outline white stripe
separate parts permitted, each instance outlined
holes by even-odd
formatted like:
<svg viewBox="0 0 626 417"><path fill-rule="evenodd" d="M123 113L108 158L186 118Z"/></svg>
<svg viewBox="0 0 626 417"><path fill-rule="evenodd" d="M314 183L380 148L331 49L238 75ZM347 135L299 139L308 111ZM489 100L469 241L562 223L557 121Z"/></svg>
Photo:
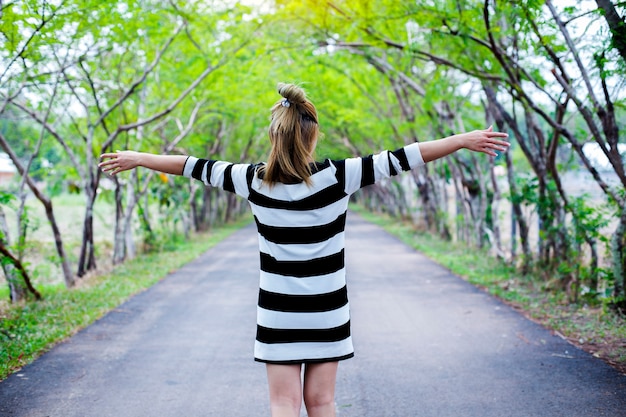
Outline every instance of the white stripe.
<svg viewBox="0 0 626 417"><path fill-rule="evenodd" d="M354 352L351 336L349 338L336 342L308 342L296 343L274 344L265 344L255 340L254 356L258 359L270 361L294 361L310 359L323 359L348 355Z"/></svg>
<svg viewBox="0 0 626 417"><path fill-rule="evenodd" d="M200 180L207 186L212 186L212 185L207 176L209 165L208 161L207 163L205 163L200 174Z"/></svg>
<svg viewBox="0 0 626 417"><path fill-rule="evenodd" d="M335 175L336 168L332 164L331 166L313 174L310 178L312 182L311 186L307 186L306 183L288 184L276 183L271 187L263 182L255 175L252 184L252 188L261 194L278 200L287 201L297 201L323 190L337 183Z"/></svg>
<svg viewBox="0 0 626 417"><path fill-rule="evenodd" d="M347 305L335 310L324 312L309 312L303 313L285 312L269 310L257 307L257 323L258 325L274 329L329 329L341 326L347 323L350 319L349 305Z"/></svg>
<svg viewBox="0 0 626 417"><path fill-rule="evenodd" d="M236 194L242 197L247 199L249 195L249 191L246 177L249 164L235 164L232 169L231 174Z"/></svg>
<svg viewBox="0 0 626 417"><path fill-rule="evenodd" d="M348 195L340 200L336 202L317 210L300 211L262 207L250 202L251 210L261 223L269 226L288 227L303 227L325 225L335 220L347 210L349 199Z"/></svg>
<svg viewBox="0 0 626 417"><path fill-rule="evenodd" d="M349 158L345 160L345 192L350 195L360 189L360 185L362 176L362 158Z"/></svg>
<svg viewBox="0 0 626 417"><path fill-rule="evenodd" d="M322 242L310 244L278 244L268 241L259 234L259 248L261 252L269 254L276 259L281 261L296 260L309 260L332 255L338 253L344 248L345 242L345 234L342 232L327 240ZM298 233L297 229L294 233Z"/></svg>
<svg viewBox="0 0 626 417"><path fill-rule="evenodd" d="M384 151L380 153L373 156L373 160L374 174L375 181L385 178L391 177L389 168L388 157L389 151Z"/></svg>
<svg viewBox="0 0 626 417"><path fill-rule="evenodd" d="M197 163L198 159L194 157L190 156L186 160L183 171L183 176L190 178L191 178L192 173L196 163Z"/></svg>
<svg viewBox="0 0 626 417"><path fill-rule="evenodd" d="M425 165L421 152L419 145L419 143L414 143L404 147L405 152L407 157L408 163L411 168L414 168L420 166Z"/></svg>
<svg viewBox="0 0 626 417"><path fill-rule="evenodd" d="M345 268L338 271L328 274L310 277L292 277L269 273L262 271L260 273L260 288L266 291L275 293L291 295L307 295L324 294L336 291L342 288L346 285Z"/></svg>
<svg viewBox="0 0 626 417"><path fill-rule="evenodd" d="M216 187L223 188L224 182L224 174L225 170L230 163L223 161L216 161L213 165L211 172L210 179L210 184Z"/></svg>

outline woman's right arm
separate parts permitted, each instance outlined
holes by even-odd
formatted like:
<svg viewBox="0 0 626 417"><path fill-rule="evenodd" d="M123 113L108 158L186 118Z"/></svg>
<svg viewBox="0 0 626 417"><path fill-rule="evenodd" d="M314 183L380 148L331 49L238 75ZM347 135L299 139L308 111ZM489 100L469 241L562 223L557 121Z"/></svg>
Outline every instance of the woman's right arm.
<svg viewBox="0 0 626 417"><path fill-rule="evenodd" d="M103 161L98 165L104 172L112 175L141 166L153 170L176 175L183 175L183 170L188 157L183 155L161 155L137 152L133 151L118 151L115 153L106 153L100 156Z"/></svg>
<svg viewBox="0 0 626 417"><path fill-rule="evenodd" d="M493 157L497 156L496 151L500 152L504 152L509 148L509 143L503 140L509 136L506 133L494 131L489 127L488 129L472 131L451 136L442 139L419 143L420 152L425 163L447 156L461 149L467 149L476 152L481 152Z"/></svg>
<svg viewBox="0 0 626 417"><path fill-rule="evenodd" d="M430 141L410 144L394 151L384 151L380 153L360 158L349 158L345 160L345 193L350 194L363 187L373 184L379 180L397 175L402 171L406 171L451 154L461 149L466 149L476 152L481 152L494 157L497 151L503 152L508 149L509 143L502 140L508 136L505 132L494 132L491 127L484 130L478 130L451 136L446 138Z"/></svg>

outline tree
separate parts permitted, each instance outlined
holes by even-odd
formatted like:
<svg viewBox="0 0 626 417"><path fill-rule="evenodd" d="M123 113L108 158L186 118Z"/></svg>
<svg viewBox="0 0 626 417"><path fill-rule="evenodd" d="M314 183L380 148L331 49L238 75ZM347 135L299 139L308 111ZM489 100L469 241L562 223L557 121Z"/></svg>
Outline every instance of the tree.
<svg viewBox="0 0 626 417"><path fill-rule="evenodd" d="M166 4L150 1L110 2L76 2L67 0L57 4L17 1L4 6L1 31L4 36L0 84L0 113L10 122L29 118L40 132L38 141L27 138L32 144L27 154L21 151L24 141L13 128L0 130L0 145L13 159L23 180L44 206L53 231L67 286L75 283L63 248L62 234L56 222L51 199L33 181L41 147L48 149L54 141L64 152L57 164L65 178L79 183L86 201L82 241L77 270L78 277L96 268L93 228L93 209L102 177L97 165L99 154L117 147L138 148L150 143L144 150L173 151L191 131L204 102L201 94L193 96L203 81L221 67L248 43L258 22L251 22L234 37L228 36L226 26L211 33L203 29L227 22L232 29L236 26L230 20L235 10L241 17L247 9L237 6L202 10L202 5L195 4L180 6L173 2ZM133 181L127 189L127 205L123 205L123 183L114 178L117 213L115 232L114 263L122 262L132 244L132 216L137 202L147 188L148 178L136 190ZM191 115L184 126L176 112L188 97L193 97ZM152 132L145 129L150 125L156 126ZM169 125L178 130L172 137L165 137L175 131Z"/></svg>
<svg viewBox="0 0 626 417"><path fill-rule="evenodd" d="M624 204L618 189L612 188L584 154L582 144L588 139L572 128L571 118L582 120L591 134L591 140L597 143L608 159L623 188L623 163L618 147L619 129L614 104L624 99L618 95L621 71L610 57L615 55L604 41L602 30L591 38L584 25L599 24L599 11L567 7L558 8L549 1L544 5L534 2L501 3L487 0L480 4L473 2L421 2L403 3L383 1L371 2L328 2L325 7L311 8L308 1L281 3L283 9L294 16L303 15L303 9L313 10L306 22L317 42L342 47L388 73L406 56L448 69L449 78L464 80L467 86L478 82L484 93L468 97L469 101L482 99L489 114L503 128L509 128L529 161L537 182L536 195L526 202L535 205L540 217L539 261L547 270L559 274L558 284L572 289L579 284L578 268L567 268L562 259L571 260L578 249L578 235L592 253L592 269L596 269L598 232L585 226L584 214L562 185L558 156L567 143L617 209L620 220L613 242L613 265L616 300L624 297L623 222ZM513 192L511 200L522 236L526 263L531 255L527 239L528 226L521 213L515 177L511 174L509 187ZM622 20L611 4L601 4L613 37L612 46L618 47ZM476 170L472 183L485 184ZM416 75L405 71L405 78L415 82ZM537 67L537 59L552 71ZM571 216L574 229L569 229L567 219ZM479 202L479 211L489 207ZM490 193L486 188L475 195Z"/></svg>
<svg viewBox="0 0 626 417"><path fill-rule="evenodd" d="M597 5L602 11L611 31L612 39L612 45L621 55L622 59L626 61L626 23L624 18L619 15L613 3L609 0L596 0Z"/></svg>

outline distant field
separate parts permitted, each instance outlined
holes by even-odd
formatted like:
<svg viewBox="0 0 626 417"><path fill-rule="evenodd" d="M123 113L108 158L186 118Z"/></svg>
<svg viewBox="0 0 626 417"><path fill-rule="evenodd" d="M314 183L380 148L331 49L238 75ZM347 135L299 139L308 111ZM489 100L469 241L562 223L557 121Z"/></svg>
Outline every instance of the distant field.
<svg viewBox="0 0 626 417"><path fill-rule="evenodd" d="M561 182L570 199L584 196L586 204L596 207L606 204L606 195L587 171L569 171L561 174ZM511 242L511 217L512 207L507 197L509 190L506 177L502 176L498 178L498 183L502 197L499 208L499 224L503 249L510 256ZM537 250L539 239L539 220L535 207L527 204L523 209L529 229L529 236L531 248ZM450 185L448 189L448 214L452 220L457 216L454 186ZM611 186L620 186L616 175L604 172L601 177ZM607 236L612 235L617 223L617 219L609 219L609 225L599 232ZM607 263L603 249L599 247L599 256L601 265ZM517 245L517 254L519 255L522 249ZM587 252L588 248L583 245L583 251ZM451 220L449 224L453 227L455 223ZM572 216L567 215L568 220Z"/></svg>
<svg viewBox="0 0 626 417"><path fill-rule="evenodd" d="M36 198L31 196L27 201L27 209L29 213L29 229L27 235L27 246L24 259L28 264L27 269L37 284L63 284L63 278L58 263L58 259L51 228L45 213L44 207ZM62 235L64 247L70 261L72 270L75 271L80 249L85 211L85 196L74 194L65 194L52 199L55 216ZM113 204L100 198L96 202L94 209L94 227L96 247L96 254L98 265L104 267L110 264L112 250L115 213ZM5 209L9 225L12 243L16 238L16 216L14 211ZM5 283L4 275L0 271L0 286L4 287Z"/></svg>

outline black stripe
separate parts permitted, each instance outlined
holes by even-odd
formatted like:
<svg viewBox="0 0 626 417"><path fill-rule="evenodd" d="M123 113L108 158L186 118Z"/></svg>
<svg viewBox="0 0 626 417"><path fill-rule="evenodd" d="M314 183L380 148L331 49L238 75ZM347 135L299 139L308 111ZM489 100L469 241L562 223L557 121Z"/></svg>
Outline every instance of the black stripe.
<svg viewBox="0 0 626 417"><path fill-rule="evenodd" d="M202 172L205 165L207 164L208 160L204 159L198 159L192 171L192 178L196 179L197 180L204 181L201 177Z"/></svg>
<svg viewBox="0 0 626 417"><path fill-rule="evenodd" d="M332 161L332 163L335 167L336 169L335 176L337 180L343 189L345 190L345 160L341 160L337 161Z"/></svg>
<svg viewBox="0 0 626 417"><path fill-rule="evenodd" d="M217 161L215 160L209 160L208 164L207 165L207 181L210 185L214 185L212 184L211 183L211 179L212 171L213 167Z"/></svg>
<svg viewBox="0 0 626 417"><path fill-rule="evenodd" d="M331 238L345 230L346 211L335 220L325 225L302 227L281 227L264 225L260 223L256 216L254 218L256 222L259 234L269 241L280 244L302 244L323 242Z"/></svg>
<svg viewBox="0 0 626 417"><path fill-rule="evenodd" d="M310 196L300 200L294 201L279 200L271 198L260 193L255 190L251 190L248 200L252 203L259 206L276 209L281 209L299 211L305 211L318 209L339 201L346 196L343 185L338 184L334 184Z"/></svg>
<svg viewBox="0 0 626 417"><path fill-rule="evenodd" d="M251 187L254 176L255 173L258 165L252 164L250 164L247 169L246 175L246 179L249 191L250 189L251 191Z"/></svg>
<svg viewBox="0 0 626 417"><path fill-rule="evenodd" d="M225 168L224 173L223 189L226 191L235 193L235 190L234 185L232 177L232 169L234 164L230 164Z"/></svg>
<svg viewBox="0 0 626 417"><path fill-rule="evenodd" d="M392 152L391 153L399 160L401 167L403 171L409 171L411 168L409 164L405 149L403 147Z"/></svg>
<svg viewBox="0 0 626 417"><path fill-rule="evenodd" d="M388 160L388 164L389 168L390 176L396 176L398 173L395 168L392 161L392 154L391 152L387 152Z"/></svg>
<svg viewBox="0 0 626 417"><path fill-rule="evenodd" d="M345 306L348 302L347 289L345 285L341 289L328 293L313 295L295 295L275 293L260 289L259 294L258 306L265 309L275 311L303 313L332 311Z"/></svg>
<svg viewBox="0 0 626 417"><path fill-rule="evenodd" d="M362 171L360 187L362 188L366 186L374 184L375 180L374 171L373 156L369 154L369 156L361 158L362 164Z"/></svg>
<svg viewBox="0 0 626 417"><path fill-rule="evenodd" d="M262 252L260 254L260 266L262 271L285 276L300 277L309 277L329 274L340 270L344 268L344 251L343 248L340 252L324 257L301 261L279 261L267 254Z"/></svg>
<svg viewBox="0 0 626 417"><path fill-rule="evenodd" d="M331 160L327 159L322 162L315 162L311 165L312 171L312 173L316 173L321 171L329 167L330 165L330 161Z"/></svg>
<svg viewBox="0 0 626 417"><path fill-rule="evenodd" d="M256 340L260 342L269 344L282 343L307 342L335 342L347 339L350 335L350 320L344 324L338 327L327 329L274 329L261 326L257 326L257 333Z"/></svg>
<svg viewBox="0 0 626 417"><path fill-rule="evenodd" d="M332 362L339 361L347 359L354 357L354 353L353 352L346 355L328 358L305 359L287 360L282 361L278 360L268 360L257 358L255 356L255 361L264 363L277 364L290 364L315 363Z"/></svg>

